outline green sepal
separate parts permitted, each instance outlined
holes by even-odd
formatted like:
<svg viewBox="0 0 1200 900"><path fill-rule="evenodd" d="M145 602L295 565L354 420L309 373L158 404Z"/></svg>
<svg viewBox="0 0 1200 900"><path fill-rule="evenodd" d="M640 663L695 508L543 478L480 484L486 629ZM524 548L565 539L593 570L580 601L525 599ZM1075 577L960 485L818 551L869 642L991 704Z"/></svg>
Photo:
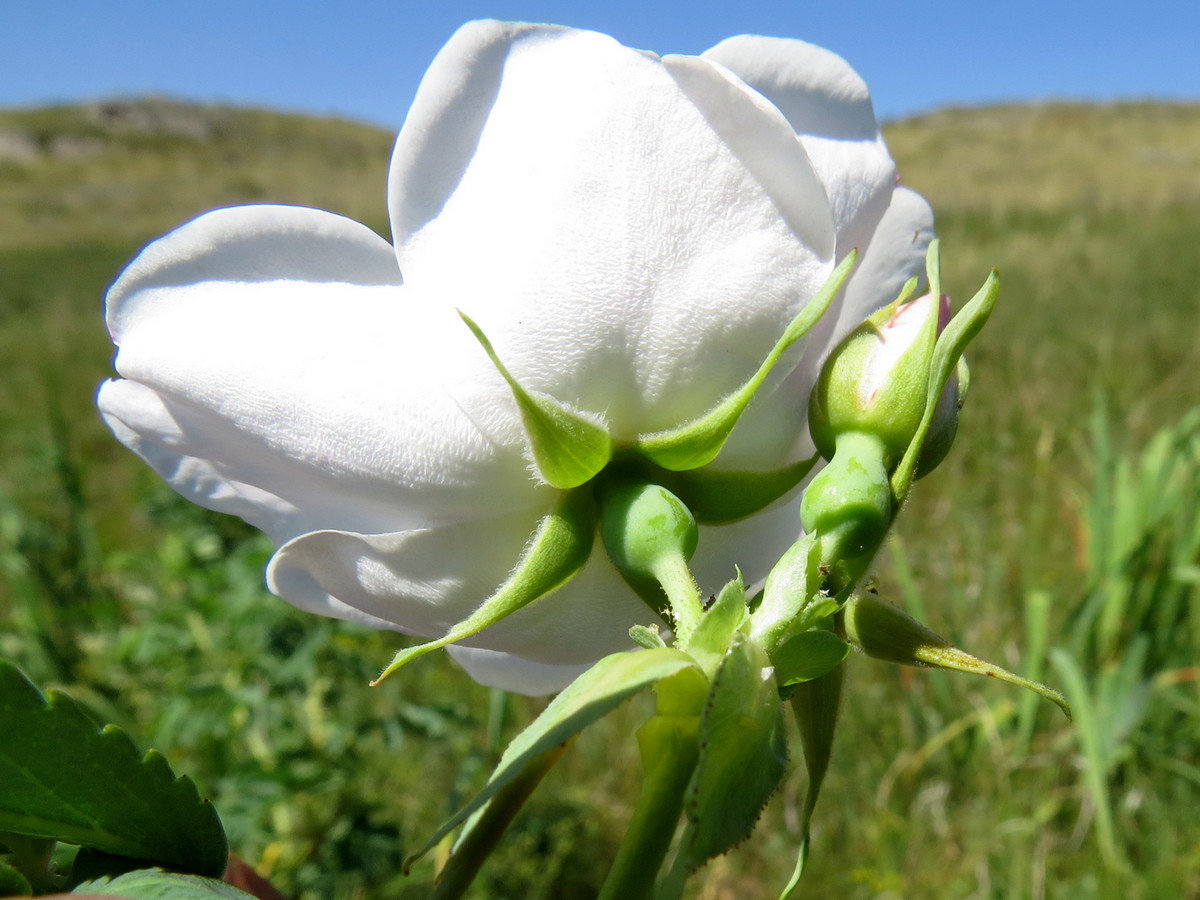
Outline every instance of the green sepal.
<svg viewBox="0 0 1200 900"><path fill-rule="evenodd" d="M716 471L706 468L675 472L663 471L662 483L681 499L692 512L698 523L706 525L721 525L738 521L758 512L789 492L809 473L820 457L816 455L783 468L761 472L739 471Z"/></svg>
<svg viewBox="0 0 1200 900"><path fill-rule="evenodd" d="M704 612L696 628L683 648L697 660L703 670L711 674L717 671L735 634L748 619L744 581L739 570L736 578L725 585L715 600Z"/></svg>
<svg viewBox="0 0 1200 900"><path fill-rule="evenodd" d="M553 700L536 720L510 743L487 783L475 797L439 827L426 844L403 861L405 871L456 827L474 814L504 787L518 778L532 760L566 741L611 711L628 698L661 680L697 664L686 653L670 648L616 654L603 658L576 679Z"/></svg>
<svg viewBox="0 0 1200 900"><path fill-rule="evenodd" d="M0 660L0 786L0 832L59 841L207 875L221 875L229 855L224 831L213 807L199 796L193 783L186 777L176 777L163 757L153 749L142 756L125 733L112 724L101 728L73 699L53 689L44 696L13 664Z"/></svg>
<svg viewBox="0 0 1200 900"><path fill-rule="evenodd" d="M844 679L844 667L838 665L825 675L796 685L790 699L800 733L808 779L804 804L801 816L801 832L796 862L792 875L779 900L787 900L797 888L807 864L811 839L811 822L831 757Z"/></svg>
<svg viewBox="0 0 1200 900"><path fill-rule="evenodd" d="M850 645L822 627L796 634L770 655L776 670L776 678L781 690L825 675L841 664L851 650ZM782 690L786 695L792 692Z"/></svg>
<svg viewBox="0 0 1200 900"><path fill-rule="evenodd" d="M1000 287L998 271L993 270L977 293L948 324L937 340L931 362L924 414L913 439L891 478L892 490L898 504L903 503L915 478L920 455L927 435L933 423L943 390L955 372L966 348L983 327L994 309ZM931 289L936 289L938 279L936 241L929 250ZM959 385L959 401L966 387Z"/></svg>
<svg viewBox="0 0 1200 900"><path fill-rule="evenodd" d="M741 415L785 352L812 329L829 308L857 260L857 251L852 251L836 268L817 294L791 322L757 371L742 387L726 397L714 409L694 420L676 428L639 435L636 441L637 450L654 463L670 471L681 471L699 468L710 462L717 456Z"/></svg>
<svg viewBox="0 0 1200 900"><path fill-rule="evenodd" d="M685 807L687 823L670 881L676 882L749 837L769 797L777 789L786 769L787 749L782 710L767 654L750 639L737 634L713 681L701 721L700 756L687 793Z"/></svg>
<svg viewBox="0 0 1200 900"><path fill-rule="evenodd" d="M156 868L131 872L111 879L101 878L78 885L72 892L76 894L99 894L136 900L253 900L253 896L224 882L212 879L167 872Z"/></svg>
<svg viewBox="0 0 1200 900"><path fill-rule="evenodd" d="M460 310L459 314L481 345L497 370L508 384L518 405L530 444L531 452L539 473L547 484L565 490L577 487L589 481L602 470L612 457L613 443L611 436L598 417L585 414L544 393L526 390L507 370L487 337L475 322Z"/></svg>
<svg viewBox="0 0 1200 900"><path fill-rule="evenodd" d="M913 276L903 287L898 297L857 325L832 351L822 367L809 398L808 417L809 431L819 454L826 459L833 459L837 437L844 432L867 432L879 439L885 448L887 465L894 465L906 450L911 433L919 423L924 407L914 405L923 401L929 363L937 336L937 316L927 317L919 333L902 355L891 363L886 381L868 398L863 395L862 384L872 365L872 359L884 342L884 335L889 323L909 301L918 281Z"/></svg>
<svg viewBox="0 0 1200 900"><path fill-rule="evenodd" d="M848 639L869 656L886 661L914 666L939 668L992 677L1025 688L1054 703L1070 718L1072 710L1063 695L1045 685L1031 681L962 651L897 607L872 593L855 593L843 607L843 622Z"/></svg>
<svg viewBox="0 0 1200 900"><path fill-rule="evenodd" d="M559 588L581 570L590 555L598 519L598 508L589 491L573 491L565 494L555 509L541 519L517 564L504 582L472 614L455 625L441 638L397 652L390 663L371 684L375 686L405 664L428 653L473 635Z"/></svg>

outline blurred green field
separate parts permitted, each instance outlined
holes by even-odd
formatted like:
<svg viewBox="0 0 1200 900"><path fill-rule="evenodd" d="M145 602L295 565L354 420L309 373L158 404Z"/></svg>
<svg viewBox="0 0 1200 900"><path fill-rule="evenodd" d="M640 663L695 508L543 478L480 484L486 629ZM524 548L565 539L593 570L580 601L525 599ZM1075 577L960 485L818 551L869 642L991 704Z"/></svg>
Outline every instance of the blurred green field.
<svg viewBox="0 0 1200 900"><path fill-rule="evenodd" d="M851 659L841 732L818 814L814 853L802 897L874 898L1200 898L1200 421L1187 415L1200 401L1200 106L1143 103L1107 106L1053 104L944 111L884 128L905 183L925 193L938 213L948 288L964 301L995 265L1004 279L999 310L971 352L973 384L954 453L917 491L879 570L879 587L967 649L1064 688L1078 711L1075 724L1002 684ZM242 523L185 504L107 434L91 405L96 384L110 373L111 349L100 318L103 289L145 240L212 206L265 201L323 206L387 232L383 187L391 136L351 123L155 100L0 112L0 603L0 651L43 686L62 686L193 776L221 811L234 848L297 900L425 896L431 869L397 880L399 862L484 775L506 738L544 704L480 689L443 658L428 657L373 691L365 685L395 650L395 638L305 616L265 593L261 573L271 548ZM474 889L478 899L593 897L635 798L638 762L629 733L643 709L633 704L579 740L528 807ZM776 896L792 865L804 779L799 760L751 843L712 864L692 895L709 900Z"/></svg>

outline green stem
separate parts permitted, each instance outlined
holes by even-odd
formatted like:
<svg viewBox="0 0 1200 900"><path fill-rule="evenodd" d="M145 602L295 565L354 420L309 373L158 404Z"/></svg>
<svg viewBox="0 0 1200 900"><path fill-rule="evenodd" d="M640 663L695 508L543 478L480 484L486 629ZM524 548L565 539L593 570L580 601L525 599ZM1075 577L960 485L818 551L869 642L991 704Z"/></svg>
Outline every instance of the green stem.
<svg viewBox="0 0 1200 900"><path fill-rule="evenodd" d="M477 818L468 822L465 834L440 873L430 896L431 900L458 900L465 892L519 810L546 774L571 743L567 741L533 758L516 778L495 795Z"/></svg>
<svg viewBox="0 0 1200 900"><path fill-rule="evenodd" d="M663 557L655 564L654 575L662 586L668 600L675 623L675 646L686 647L703 614L703 601L697 584L688 566L687 560L682 553L673 553Z"/></svg>
<svg viewBox="0 0 1200 900"><path fill-rule="evenodd" d="M698 756L699 716L664 716L656 715L642 726L637 735L644 769L644 781L633 815L612 867L597 900L649 900L653 895L655 877L669 848L682 812L686 788L690 781Z"/></svg>

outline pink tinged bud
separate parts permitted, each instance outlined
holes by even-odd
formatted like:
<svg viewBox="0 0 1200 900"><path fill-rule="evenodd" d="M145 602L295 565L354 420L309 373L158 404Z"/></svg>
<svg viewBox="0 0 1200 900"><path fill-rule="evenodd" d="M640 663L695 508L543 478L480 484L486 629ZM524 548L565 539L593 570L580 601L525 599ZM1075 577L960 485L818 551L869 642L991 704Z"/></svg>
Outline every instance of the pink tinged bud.
<svg viewBox="0 0 1200 900"><path fill-rule="evenodd" d="M814 440L823 456L831 460L839 435L857 431L872 435L882 443L889 470L900 461L917 431L924 413L936 339L952 318L949 296L927 294L913 300L884 308L859 326L831 354L814 389L810 410L810 425ZM919 473L923 475L943 459L956 431L959 394L958 378L952 378L940 395L937 415L924 445Z"/></svg>

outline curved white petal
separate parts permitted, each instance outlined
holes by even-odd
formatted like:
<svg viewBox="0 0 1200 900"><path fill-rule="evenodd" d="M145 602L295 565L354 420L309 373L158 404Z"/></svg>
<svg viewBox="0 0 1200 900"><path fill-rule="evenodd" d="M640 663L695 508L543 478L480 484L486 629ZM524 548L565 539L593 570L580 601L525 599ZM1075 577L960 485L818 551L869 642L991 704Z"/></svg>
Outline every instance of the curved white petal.
<svg viewBox="0 0 1200 900"><path fill-rule="evenodd" d="M838 322L838 339L877 310L896 299L905 283L914 275L925 281L926 257L929 246L934 237L934 214L928 203L921 195L906 187L897 187L892 196L890 204L847 287Z"/></svg>
<svg viewBox="0 0 1200 900"><path fill-rule="evenodd" d="M469 615L495 591L515 565L537 522L537 513L512 514L390 534L360 534L328 530L300 536L281 547L267 569L270 589L299 605L313 602L307 591L313 582L339 602L378 619L399 623L405 632L435 638ZM628 590L598 544L584 569L564 587L461 643L503 652L550 665L573 665L591 662L607 654L632 647L627 631L633 623L656 620L654 614Z"/></svg>
<svg viewBox="0 0 1200 900"><path fill-rule="evenodd" d="M318 596L312 586L375 619L399 624L406 633L436 638L467 616L496 589L517 561L539 518L537 512L523 512L491 518L469 520L440 526L391 533L371 534L326 530L301 535L283 545L272 558L267 571L268 585L274 592L302 607Z"/></svg>
<svg viewBox="0 0 1200 900"><path fill-rule="evenodd" d="M323 606L349 607L374 620L396 623L407 633L435 638L472 613L509 574L537 523L538 513L524 512L390 534L359 534L341 531L322 531L300 536L281 547L268 566L268 583L272 590L302 608L327 614ZM584 569L563 587L459 644L510 655L518 668L521 660L552 666L583 666L608 654L633 648L627 632L631 625L657 623L657 616L629 590L597 542ZM800 535L796 493L760 515L733 525L702 529L693 569L703 592L714 595L740 569L749 582L761 580L781 554ZM497 673L507 665L500 656L487 657Z"/></svg>
<svg viewBox="0 0 1200 900"><path fill-rule="evenodd" d="M834 247L831 212L814 185L809 162L781 117L708 65L661 61L598 34L557 28L484 22L464 26L432 63L396 145L390 177L390 207L398 254L408 285L462 306L482 327L514 374L528 385L606 417L618 439L682 423L700 414L747 378L786 325L826 278Z"/></svg>
<svg viewBox="0 0 1200 900"><path fill-rule="evenodd" d="M837 258L855 249L868 249L889 202L895 181L895 167L879 130L867 86L843 58L823 48L798 40L744 35L728 38L701 56L726 68L780 109L804 147L827 192L837 230ZM761 459L796 459L813 452L806 426L808 394L828 350L864 316L848 312L850 301L845 291L810 334L802 361L793 368L781 367L788 374L781 384L767 386L747 411L719 459L726 468L763 468Z"/></svg>
<svg viewBox="0 0 1200 900"><path fill-rule="evenodd" d="M279 542L317 527L389 532L454 517L539 503L538 490L526 472L522 437L508 390L479 357L478 346L453 311L424 301L402 285L391 247L362 226L331 214L291 207L248 207L208 213L149 246L114 285L108 297L108 321L119 350L115 366L126 380L103 385L97 402L114 431L190 499L212 508L241 515Z"/></svg>
<svg viewBox="0 0 1200 900"><path fill-rule="evenodd" d="M805 147L820 178L826 186L838 232L838 258L855 248L865 248L888 202L895 180L895 167L879 131L867 85L845 60L829 50L798 40L743 35L727 39L704 53L703 57L722 64L780 108Z"/></svg>
<svg viewBox="0 0 1200 900"><path fill-rule="evenodd" d="M590 663L581 665L549 665L519 658L507 653L460 645L447 647L448 653L475 681L483 685L529 696L542 696L562 690L590 667Z"/></svg>

